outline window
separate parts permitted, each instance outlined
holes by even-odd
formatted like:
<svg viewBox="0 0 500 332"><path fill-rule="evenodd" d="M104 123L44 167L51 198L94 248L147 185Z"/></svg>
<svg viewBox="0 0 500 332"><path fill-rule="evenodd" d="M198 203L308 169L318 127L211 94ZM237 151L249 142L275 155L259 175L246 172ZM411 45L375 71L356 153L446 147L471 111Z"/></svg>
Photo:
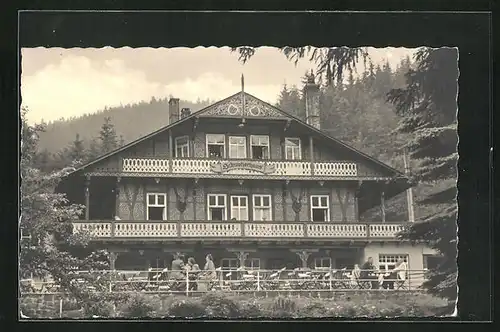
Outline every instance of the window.
<svg viewBox="0 0 500 332"><path fill-rule="evenodd" d="M402 254L390 255L384 254L380 254L379 257L379 269L387 271L395 268L396 264L399 259L403 259L407 264L408 262L408 255Z"/></svg>
<svg viewBox="0 0 500 332"><path fill-rule="evenodd" d="M285 138L285 159L288 160L300 160L301 158L301 142L299 138Z"/></svg>
<svg viewBox="0 0 500 332"><path fill-rule="evenodd" d="M209 194L208 197L208 220L214 220L219 221L226 220L226 195Z"/></svg>
<svg viewBox="0 0 500 332"><path fill-rule="evenodd" d="M223 272L222 273L224 279L228 279L233 280L237 279L237 273L233 272L228 276L227 274L231 271L235 271L239 266L239 260L235 258L223 258L221 261L221 268Z"/></svg>
<svg viewBox="0 0 500 332"><path fill-rule="evenodd" d="M242 136L230 136L229 139L229 158L242 159L246 158L247 157L246 152L246 137Z"/></svg>
<svg viewBox="0 0 500 332"><path fill-rule="evenodd" d="M322 257L318 258L315 258L314 261L314 268L330 268L331 266L331 258L329 257Z"/></svg>
<svg viewBox="0 0 500 332"><path fill-rule="evenodd" d="M271 196L269 195L253 195L253 219L257 221L268 221L272 220L271 213Z"/></svg>
<svg viewBox="0 0 500 332"><path fill-rule="evenodd" d="M329 219L329 196L327 195L311 195L311 220L314 221L328 221Z"/></svg>
<svg viewBox="0 0 500 332"><path fill-rule="evenodd" d="M206 135L207 147L207 157L212 158L224 158L225 156L225 135L223 134L208 134Z"/></svg>
<svg viewBox="0 0 500 332"><path fill-rule="evenodd" d="M247 221L248 219L248 197L246 196L231 196L231 218L232 220L243 221Z"/></svg>
<svg viewBox="0 0 500 332"><path fill-rule="evenodd" d="M245 268L251 270L259 270L260 268L260 259L258 258L250 258L245 260Z"/></svg>
<svg viewBox="0 0 500 332"><path fill-rule="evenodd" d="M259 135L251 135L251 158L254 159L269 159L270 155L269 154L269 136Z"/></svg>
<svg viewBox="0 0 500 332"><path fill-rule="evenodd" d="M166 220L166 194L148 193L147 196L147 220Z"/></svg>
<svg viewBox="0 0 500 332"><path fill-rule="evenodd" d="M189 137L187 136L183 136L175 138L175 155L177 158L188 157L189 157Z"/></svg>
<svg viewBox="0 0 500 332"><path fill-rule="evenodd" d="M443 259L443 257L438 255L434 255L424 254L423 257L423 266L424 270L432 270L436 268L442 263Z"/></svg>

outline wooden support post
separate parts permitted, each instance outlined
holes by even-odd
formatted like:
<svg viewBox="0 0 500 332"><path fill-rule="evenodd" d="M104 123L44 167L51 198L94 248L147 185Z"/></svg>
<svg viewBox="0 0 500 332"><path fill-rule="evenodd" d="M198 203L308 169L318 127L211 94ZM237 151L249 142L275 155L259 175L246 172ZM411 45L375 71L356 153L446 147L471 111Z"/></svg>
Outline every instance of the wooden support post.
<svg viewBox="0 0 500 332"><path fill-rule="evenodd" d="M115 216L119 218L120 218L120 187L121 177L118 176L116 180L117 180L115 186Z"/></svg>
<svg viewBox="0 0 500 332"><path fill-rule="evenodd" d="M383 190L381 193L381 202L380 206L381 210L381 214L382 222L385 223L386 221L385 201L385 193Z"/></svg>
<svg viewBox="0 0 500 332"><path fill-rule="evenodd" d="M86 175L84 192L85 194L85 220L89 220L89 215L90 197L90 175Z"/></svg>
<svg viewBox="0 0 500 332"><path fill-rule="evenodd" d="M238 251L234 253L239 261L240 267L244 267L245 266L245 262L248 256L248 253L243 251Z"/></svg>
<svg viewBox="0 0 500 332"><path fill-rule="evenodd" d="M410 186L407 190L407 200L408 214L409 222L414 222L415 220L414 208L413 197L413 192L411 187ZM409 163L407 159L407 152L405 148L403 156L404 161L405 173L408 177L411 176L411 172Z"/></svg>
<svg viewBox="0 0 500 332"><path fill-rule="evenodd" d="M189 296L189 270L186 270L186 296Z"/></svg>
<svg viewBox="0 0 500 332"><path fill-rule="evenodd" d="M297 251L296 253L299 257L302 263L302 267L305 268L307 268L308 259L311 253L305 250L300 250L302 251Z"/></svg>
<svg viewBox="0 0 500 332"><path fill-rule="evenodd" d="M110 268L113 271L115 271L115 264L116 260L118 257L118 252L112 251L111 251L109 256Z"/></svg>
<svg viewBox="0 0 500 332"><path fill-rule="evenodd" d="M356 222L359 222L359 198L361 190L362 182L363 181L358 181L355 192L354 202L355 206L355 218Z"/></svg>
<svg viewBox="0 0 500 332"><path fill-rule="evenodd" d="M311 136L309 136L309 140L310 154L311 172L311 175L314 175L314 150L313 137Z"/></svg>
<svg viewBox="0 0 500 332"><path fill-rule="evenodd" d="M172 170L172 166L174 155L174 150L172 133L171 128L168 132L169 140L169 171L171 174Z"/></svg>

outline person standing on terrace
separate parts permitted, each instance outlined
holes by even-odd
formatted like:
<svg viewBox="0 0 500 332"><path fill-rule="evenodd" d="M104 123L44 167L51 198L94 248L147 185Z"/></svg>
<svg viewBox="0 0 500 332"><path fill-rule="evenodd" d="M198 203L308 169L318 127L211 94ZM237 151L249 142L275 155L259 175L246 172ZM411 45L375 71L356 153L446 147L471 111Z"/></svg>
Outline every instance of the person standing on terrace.
<svg viewBox="0 0 500 332"><path fill-rule="evenodd" d="M374 274L375 268L373 264L373 259L372 257L368 257L367 261L363 264L361 268L360 279L363 280L371 280L371 289L377 289L379 288L379 284L377 278Z"/></svg>

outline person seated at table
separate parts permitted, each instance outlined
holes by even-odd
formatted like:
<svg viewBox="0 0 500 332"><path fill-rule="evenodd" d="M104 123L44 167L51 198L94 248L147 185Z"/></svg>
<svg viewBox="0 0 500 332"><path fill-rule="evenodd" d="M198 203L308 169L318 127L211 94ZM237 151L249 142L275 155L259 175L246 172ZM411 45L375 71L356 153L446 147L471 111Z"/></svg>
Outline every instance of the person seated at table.
<svg viewBox="0 0 500 332"><path fill-rule="evenodd" d="M200 271L201 270L198 264L196 263L194 258L193 257L189 257L187 262L187 266L186 266L189 271L192 272Z"/></svg>
<svg viewBox="0 0 500 332"><path fill-rule="evenodd" d="M183 271L185 270L185 265L182 259L182 255L178 254L174 254L174 259L171 264L171 272L170 276L175 279L184 279L185 275Z"/></svg>
<svg viewBox="0 0 500 332"><path fill-rule="evenodd" d="M397 282L404 283L406 279L406 275L408 268L407 263L401 258L397 261L396 266L392 271L393 275L394 273L394 278Z"/></svg>
<svg viewBox="0 0 500 332"><path fill-rule="evenodd" d="M407 266L406 262L402 259L399 259L396 264L395 268L391 270L388 276L383 282L382 288L387 289L394 289L394 283L397 282L404 282L406 278L406 274Z"/></svg>
<svg viewBox="0 0 500 332"><path fill-rule="evenodd" d="M365 280L369 280L371 284L371 289L378 289L379 285L378 278L375 274L375 268L373 264L373 259L372 257L368 257L367 261L362 265L360 273L360 279L364 281Z"/></svg>
<svg viewBox="0 0 500 332"><path fill-rule="evenodd" d="M350 275L349 275L351 287L355 287L358 285L358 281L360 278L361 270L358 264L355 264L353 269Z"/></svg>
<svg viewBox="0 0 500 332"><path fill-rule="evenodd" d="M186 265L185 268L188 273L188 277L191 283L192 281L193 283L190 288L193 290L197 290L197 283L195 282L198 278L199 273L201 270L193 257L189 257Z"/></svg>
<svg viewBox="0 0 500 332"><path fill-rule="evenodd" d="M352 274L356 279L359 279L360 277L361 270L358 264L355 264L353 269Z"/></svg>

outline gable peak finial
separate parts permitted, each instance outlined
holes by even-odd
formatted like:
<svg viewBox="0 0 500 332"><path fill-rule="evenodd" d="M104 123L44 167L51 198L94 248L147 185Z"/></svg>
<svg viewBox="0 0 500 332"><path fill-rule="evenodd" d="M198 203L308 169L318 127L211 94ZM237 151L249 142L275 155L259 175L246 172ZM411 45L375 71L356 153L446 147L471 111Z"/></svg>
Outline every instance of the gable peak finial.
<svg viewBox="0 0 500 332"><path fill-rule="evenodd" d="M244 76L245 75L241 74L241 89L243 93L244 91Z"/></svg>

